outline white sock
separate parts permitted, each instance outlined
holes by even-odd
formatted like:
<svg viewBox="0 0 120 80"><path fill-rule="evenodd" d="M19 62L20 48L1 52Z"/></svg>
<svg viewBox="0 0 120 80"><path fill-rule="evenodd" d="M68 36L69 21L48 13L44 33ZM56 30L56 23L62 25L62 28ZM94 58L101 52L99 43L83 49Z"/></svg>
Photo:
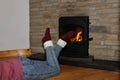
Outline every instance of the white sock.
<svg viewBox="0 0 120 80"><path fill-rule="evenodd" d="M52 40L48 40L50 41L47 41L43 44L45 49L47 47L49 46L53 46L53 44Z"/></svg>
<svg viewBox="0 0 120 80"><path fill-rule="evenodd" d="M57 43L59 45L63 48L67 45L67 42L61 39L59 39Z"/></svg>

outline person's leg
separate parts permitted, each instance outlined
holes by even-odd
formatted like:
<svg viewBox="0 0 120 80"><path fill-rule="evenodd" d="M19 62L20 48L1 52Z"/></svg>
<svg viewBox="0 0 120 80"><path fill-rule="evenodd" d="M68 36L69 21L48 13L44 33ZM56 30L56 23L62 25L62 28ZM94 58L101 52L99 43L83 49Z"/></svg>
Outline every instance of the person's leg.
<svg viewBox="0 0 120 80"><path fill-rule="evenodd" d="M47 28L45 34L45 35L42 40L43 46L46 52L46 53L47 60L46 61L42 61L28 60L24 58L20 58L20 60L21 60L23 64L24 78L26 80L30 80L28 79L33 80L39 80L50 77L56 75L60 72L60 69L57 58L56 57L53 47L53 44L51 40L50 32L49 28Z"/></svg>
<svg viewBox="0 0 120 80"><path fill-rule="evenodd" d="M59 39L56 46L54 47L54 51L57 59L59 56L61 50L63 50L61 49L65 47L67 43L61 39Z"/></svg>
<svg viewBox="0 0 120 80"><path fill-rule="evenodd" d="M57 43L57 45L54 49L54 52L57 58L58 58L59 54L63 47L64 48L65 47L68 41L70 41L70 39L76 36L76 32L74 31L68 31L68 32L61 36ZM42 40L42 42L44 45L45 48L47 42L51 41L50 29L48 28L47 27L45 34L45 35Z"/></svg>
<svg viewBox="0 0 120 80"><path fill-rule="evenodd" d="M75 37L76 33L74 31L70 31L63 35L62 34L61 38L58 40L57 45L53 50L53 44L51 40L50 30L51 29L47 28L45 34L45 35L42 40L42 42L46 51L47 57L47 61L49 64L50 65L53 67L55 67L59 68L58 65L59 67L58 62L58 60L57 59L60 53L60 52L62 49L63 48L66 46L68 40L69 41L71 38Z"/></svg>
<svg viewBox="0 0 120 80"><path fill-rule="evenodd" d="M23 76L24 74L23 78L25 78L22 80L44 80L46 78L51 77L57 75L60 71L58 67L53 67L46 61L32 60L22 57L20 57L18 58L22 61L20 62L23 62L22 68L23 70Z"/></svg>
<svg viewBox="0 0 120 80"><path fill-rule="evenodd" d="M59 55L61 50L62 50L62 47L63 49L66 45L69 40L70 42L70 39L76 36L76 32L74 31L68 31L68 32L61 36L57 43L57 45L54 49L57 59Z"/></svg>
<svg viewBox="0 0 120 80"><path fill-rule="evenodd" d="M60 71L60 69L56 56L54 50L52 45L51 47L51 41L49 46L49 42L47 45L45 49L46 50L47 60L46 61L42 61L30 60L26 58L22 57L20 57L18 58L22 61L23 67L24 80L43 80L43 79L57 75Z"/></svg>
<svg viewBox="0 0 120 80"><path fill-rule="evenodd" d="M46 29L46 32L44 38L42 40L44 47L46 51L47 56L47 60L46 61L42 61L28 60L24 58L19 59L22 61L23 61L23 66L24 80L30 80L28 79L33 80L42 80L42 79L50 77L55 75L59 73L60 71L60 70L57 58L56 56L58 56L60 51L61 51L61 49L66 45L66 41L65 38L63 40L62 38L58 40L57 46L54 48L53 49L53 44L51 40L51 38L49 29L50 28Z"/></svg>
<svg viewBox="0 0 120 80"><path fill-rule="evenodd" d="M53 47L53 43L51 39L50 30L48 27L45 32L45 35L42 40L43 46L45 50L46 54L46 61L48 62L49 66L53 67L54 68L58 70L56 71L60 71L60 70L58 62L56 55L56 54ZM62 50L60 49L62 48L58 49L58 51Z"/></svg>

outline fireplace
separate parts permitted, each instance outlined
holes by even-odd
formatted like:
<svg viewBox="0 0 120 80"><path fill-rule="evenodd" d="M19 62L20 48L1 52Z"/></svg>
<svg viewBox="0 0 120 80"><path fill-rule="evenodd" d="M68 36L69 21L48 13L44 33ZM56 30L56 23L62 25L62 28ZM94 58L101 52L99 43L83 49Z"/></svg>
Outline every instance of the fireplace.
<svg viewBox="0 0 120 80"><path fill-rule="evenodd" d="M118 64L119 62L110 61L104 60L100 60L94 59L94 57L89 55L89 41L90 41L94 38L89 38L89 16L69 16L71 17L65 16L67 17L60 17L59 20L59 37L66 33L67 32L73 30L79 33L77 35L74 39L73 37L69 42L68 41L66 47L62 49L61 53L60 51L59 62L60 64L69 65L84 67L94 68L101 69L116 71L120 71Z"/></svg>
<svg viewBox="0 0 120 80"><path fill-rule="evenodd" d="M89 45L89 40L93 38L89 38L89 16L71 16L69 17L60 17L59 20L59 37L69 31L73 30L77 32L77 34L75 38L73 38L68 42L67 43L66 47L61 50L63 51L61 51L59 59L61 63L70 62L70 65L72 61L79 62L83 62L81 61L86 62L86 61L88 62L92 62L92 57L89 56L89 51L88 53Z"/></svg>
<svg viewBox="0 0 120 80"><path fill-rule="evenodd" d="M68 42L66 43L68 43L65 48L64 47L60 53L59 60L60 64L69 65L84 67L86 67L100 69L115 71L120 71L119 64L120 62L105 60L96 59L92 56L89 55L89 41L93 39L91 38L89 38L89 16L73 16L69 17L68 16L64 17L60 17L59 20L59 37L69 31L74 30L77 32L78 32L77 37L73 38ZM28 58L36 60L41 60L45 61L46 59L46 54L41 53L37 53L33 55L32 55L29 57Z"/></svg>

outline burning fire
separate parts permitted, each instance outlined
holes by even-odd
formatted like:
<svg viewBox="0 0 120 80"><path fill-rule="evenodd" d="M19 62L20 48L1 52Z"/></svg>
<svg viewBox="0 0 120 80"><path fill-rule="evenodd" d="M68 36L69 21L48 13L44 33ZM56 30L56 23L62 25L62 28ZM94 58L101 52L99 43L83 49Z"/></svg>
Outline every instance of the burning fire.
<svg viewBox="0 0 120 80"><path fill-rule="evenodd" d="M82 37L82 31L79 31L76 36L75 38L71 38L71 41L82 42L83 38Z"/></svg>

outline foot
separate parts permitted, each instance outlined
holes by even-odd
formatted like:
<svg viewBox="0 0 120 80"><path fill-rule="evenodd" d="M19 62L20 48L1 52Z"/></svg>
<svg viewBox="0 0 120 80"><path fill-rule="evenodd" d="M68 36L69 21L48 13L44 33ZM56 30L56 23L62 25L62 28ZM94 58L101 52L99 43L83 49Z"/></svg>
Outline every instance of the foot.
<svg viewBox="0 0 120 80"><path fill-rule="evenodd" d="M45 34L43 38L42 37L42 42L43 44L47 41L51 40L50 29L51 28L46 28Z"/></svg>
<svg viewBox="0 0 120 80"><path fill-rule="evenodd" d="M75 37L76 36L76 32L74 31L70 31L68 32L62 36L61 35L61 39L67 42L68 41L70 41L70 39Z"/></svg>

